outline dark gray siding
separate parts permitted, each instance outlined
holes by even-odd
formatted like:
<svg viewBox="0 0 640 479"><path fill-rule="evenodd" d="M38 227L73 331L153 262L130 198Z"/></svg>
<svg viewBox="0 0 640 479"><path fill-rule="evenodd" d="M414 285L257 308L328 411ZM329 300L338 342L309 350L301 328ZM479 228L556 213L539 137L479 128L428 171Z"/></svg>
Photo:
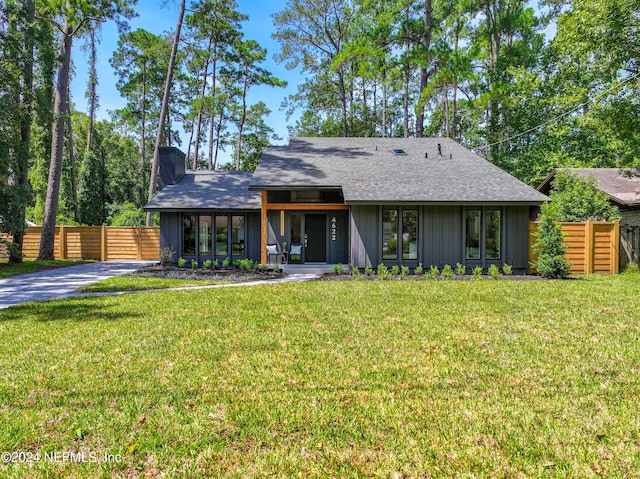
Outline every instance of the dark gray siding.
<svg viewBox="0 0 640 479"><path fill-rule="evenodd" d="M328 240L327 263L334 264L340 263L344 264L348 263L348 211L335 211L327 213L327 232ZM333 220L335 217L335 223Z"/></svg>
<svg viewBox="0 0 640 479"><path fill-rule="evenodd" d="M246 249L247 257L255 261L260 262L261 256L261 239L260 234L261 230L260 217L260 213L247 213L246 222L247 220L246 230L247 242Z"/></svg>
<svg viewBox="0 0 640 479"><path fill-rule="evenodd" d="M370 205L355 205L351 207L350 222L350 257L351 265L359 268L370 267L375 267L380 261L380 238L381 234L379 230L379 207Z"/></svg>
<svg viewBox="0 0 640 479"><path fill-rule="evenodd" d="M505 244L503 251L504 255L504 262L511 265L514 269L523 270L528 268L529 216L529 206L510 206L505 208L505 215L503 240Z"/></svg>
<svg viewBox="0 0 640 479"><path fill-rule="evenodd" d="M166 247L172 249L176 252L174 260L181 256L182 252L181 235L181 213L174 213L160 212L160 247L161 249Z"/></svg>
<svg viewBox="0 0 640 479"><path fill-rule="evenodd" d="M420 260L426 266L435 265L440 268L447 264L452 266L459 262L464 263L463 255L462 206L423 206L422 211L420 228L422 240L422 254Z"/></svg>

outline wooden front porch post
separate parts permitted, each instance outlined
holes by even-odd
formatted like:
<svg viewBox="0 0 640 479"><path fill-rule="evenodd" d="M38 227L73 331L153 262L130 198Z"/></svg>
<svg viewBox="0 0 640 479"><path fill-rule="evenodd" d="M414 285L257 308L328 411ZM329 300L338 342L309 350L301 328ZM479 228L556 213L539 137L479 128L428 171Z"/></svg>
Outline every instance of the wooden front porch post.
<svg viewBox="0 0 640 479"><path fill-rule="evenodd" d="M266 251L267 239L267 192L263 190L262 192L261 217L261 257L260 264L267 264L267 255Z"/></svg>

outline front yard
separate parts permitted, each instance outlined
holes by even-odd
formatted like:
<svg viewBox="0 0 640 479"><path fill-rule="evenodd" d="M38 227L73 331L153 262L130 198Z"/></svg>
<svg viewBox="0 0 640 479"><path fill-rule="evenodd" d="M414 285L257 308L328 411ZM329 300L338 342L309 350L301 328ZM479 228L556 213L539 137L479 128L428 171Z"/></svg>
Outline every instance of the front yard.
<svg viewBox="0 0 640 479"><path fill-rule="evenodd" d="M9 452L0 463L1 477L372 477L634 477L640 469L640 274L567 281L439 281L321 282L74 299L29 305L0 311L0 452Z"/></svg>

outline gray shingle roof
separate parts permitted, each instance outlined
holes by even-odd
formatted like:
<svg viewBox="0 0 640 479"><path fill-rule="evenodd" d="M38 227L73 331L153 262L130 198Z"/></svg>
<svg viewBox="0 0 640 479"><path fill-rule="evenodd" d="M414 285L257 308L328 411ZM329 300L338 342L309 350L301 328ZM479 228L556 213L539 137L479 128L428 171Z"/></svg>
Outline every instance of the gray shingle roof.
<svg viewBox="0 0 640 479"><path fill-rule="evenodd" d="M261 193L248 190L252 172L248 171L198 171L187 173L176 185L169 185L164 188L145 206L145 210L172 210L170 211L201 209L222 209L259 210L261 206Z"/></svg>
<svg viewBox="0 0 640 479"><path fill-rule="evenodd" d="M251 181L251 189L304 188L342 188L346 203L359 202L516 202L539 203L549 198L452 140L444 138L292 138L287 146L271 147L266 149ZM402 149L407 154L399 155L393 154L392 149ZM442 156L439 155L438 144L441 145Z"/></svg>
<svg viewBox="0 0 640 479"><path fill-rule="evenodd" d="M616 203L623 206L640 206L640 177L634 175L634 171L630 169L610 168L560 168L551 173L540 185L538 189L542 191L549 191L551 182L557 170L567 171L572 174L584 177L594 177L598 189L607 194Z"/></svg>

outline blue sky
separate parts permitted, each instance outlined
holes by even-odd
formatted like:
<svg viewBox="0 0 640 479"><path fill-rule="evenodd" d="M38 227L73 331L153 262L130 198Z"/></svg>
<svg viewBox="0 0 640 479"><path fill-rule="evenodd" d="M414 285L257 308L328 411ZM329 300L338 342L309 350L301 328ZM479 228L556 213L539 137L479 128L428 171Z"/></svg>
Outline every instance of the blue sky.
<svg viewBox="0 0 640 479"><path fill-rule="evenodd" d="M279 50L279 43L270 37L274 30L271 14L282 10L285 6L285 0L237 0L239 11L249 15L249 20L243 24L244 39L254 39L268 50L267 60L262 64L277 77L288 82L287 88L255 87L250 94L250 102L264 101L272 112L266 121L284 141L288 140L287 124L291 124L296 120L286 121L286 112L280 110L280 105L287 95L296 91L297 85L304 79L298 71L287 71L283 64L276 63L273 57ZM100 43L98 50L98 91L100 108L97 114L98 119L109 119L108 112L122 108L125 104L116 87L117 80L109 61L117 46L118 34L114 21L104 24L99 35ZM176 24L179 6L177 1L165 4L159 0L139 0L135 9L139 16L129 21L131 30L142 28L156 34L173 30ZM88 53L81 48L83 39L75 44L73 54L75 73L71 88L72 99L77 109L86 113L87 109L85 96L88 65ZM182 134L183 143L182 148L186 152L188 137Z"/></svg>

